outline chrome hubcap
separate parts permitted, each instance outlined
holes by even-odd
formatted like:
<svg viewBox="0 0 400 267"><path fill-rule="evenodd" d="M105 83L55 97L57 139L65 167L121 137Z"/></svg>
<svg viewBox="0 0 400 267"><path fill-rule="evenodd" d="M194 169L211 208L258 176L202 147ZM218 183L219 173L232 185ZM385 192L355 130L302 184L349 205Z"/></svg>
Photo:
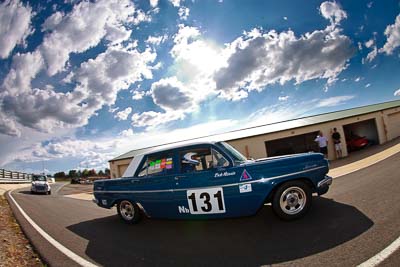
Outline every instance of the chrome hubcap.
<svg viewBox="0 0 400 267"><path fill-rule="evenodd" d="M288 187L282 194L280 198L280 206L283 212L287 214L292 215L296 214L302 211L305 206L307 200L306 197L304 190L299 187Z"/></svg>
<svg viewBox="0 0 400 267"><path fill-rule="evenodd" d="M134 216L134 208L132 204L128 201L122 201L120 204L120 212L122 217L126 220L132 220Z"/></svg>

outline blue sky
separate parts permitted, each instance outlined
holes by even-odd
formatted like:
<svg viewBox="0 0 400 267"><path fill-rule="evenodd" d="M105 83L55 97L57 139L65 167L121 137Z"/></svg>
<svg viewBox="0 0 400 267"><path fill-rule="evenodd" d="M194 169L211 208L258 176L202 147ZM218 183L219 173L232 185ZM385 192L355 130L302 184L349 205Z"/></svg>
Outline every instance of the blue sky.
<svg viewBox="0 0 400 267"><path fill-rule="evenodd" d="M49 173L63 170L107 167L109 159L133 149L306 116L400 99L400 1L289 1L167 0L136 1L124 0L82 1L3 1L0 6L0 168L32 172L42 171L43 165Z"/></svg>

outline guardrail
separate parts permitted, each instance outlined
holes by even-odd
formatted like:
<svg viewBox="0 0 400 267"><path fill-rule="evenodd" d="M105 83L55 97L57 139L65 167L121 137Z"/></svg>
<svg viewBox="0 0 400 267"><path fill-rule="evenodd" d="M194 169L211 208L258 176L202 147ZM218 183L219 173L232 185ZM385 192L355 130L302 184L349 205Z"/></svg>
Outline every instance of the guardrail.
<svg viewBox="0 0 400 267"><path fill-rule="evenodd" d="M28 182L32 180L32 174L24 173L16 171L11 171L3 169L0 169L0 182Z"/></svg>

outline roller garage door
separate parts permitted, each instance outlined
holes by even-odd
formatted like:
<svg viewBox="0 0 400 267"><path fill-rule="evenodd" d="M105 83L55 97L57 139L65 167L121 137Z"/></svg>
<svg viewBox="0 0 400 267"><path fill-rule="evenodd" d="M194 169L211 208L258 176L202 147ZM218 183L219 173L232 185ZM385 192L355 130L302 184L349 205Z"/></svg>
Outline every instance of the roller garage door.
<svg viewBox="0 0 400 267"><path fill-rule="evenodd" d="M395 113L388 115L388 136L389 140L393 139L400 136L400 112L396 112L398 113Z"/></svg>
<svg viewBox="0 0 400 267"><path fill-rule="evenodd" d="M266 147L268 157L299 153L309 152L312 151L317 152L319 151L317 143L314 141L318 133L318 131L312 132L305 134L299 135L268 141L264 142Z"/></svg>

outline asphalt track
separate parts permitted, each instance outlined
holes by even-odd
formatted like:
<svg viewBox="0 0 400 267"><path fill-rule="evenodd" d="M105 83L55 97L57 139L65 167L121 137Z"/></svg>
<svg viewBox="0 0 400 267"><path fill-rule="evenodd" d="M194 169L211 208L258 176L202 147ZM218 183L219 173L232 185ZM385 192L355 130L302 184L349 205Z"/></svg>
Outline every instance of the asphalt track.
<svg viewBox="0 0 400 267"><path fill-rule="evenodd" d="M256 216L234 219L199 221L162 220L146 219L137 225L126 225L119 220L115 209L107 210L99 208L92 202L68 198L56 193L59 183L52 186L53 195L31 195L28 189L15 190L12 195L25 212L43 229L53 238L78 255L97 265L112 266L245 266L275 265L280 266L355 266L367 260L385 248L400 236L400 174L399 169L400 153L366 168L335 179L330 191L322 197L315 197L312 208L305 218L294 222L283 222L275 217L270 206L264 206ZM56 249L35 231L21 215L14 205L11 205L17 218L25 232L46 262L52 266L76 266L77 264ZM400 266L400 253L397 249L381 266Z"/></svg>

